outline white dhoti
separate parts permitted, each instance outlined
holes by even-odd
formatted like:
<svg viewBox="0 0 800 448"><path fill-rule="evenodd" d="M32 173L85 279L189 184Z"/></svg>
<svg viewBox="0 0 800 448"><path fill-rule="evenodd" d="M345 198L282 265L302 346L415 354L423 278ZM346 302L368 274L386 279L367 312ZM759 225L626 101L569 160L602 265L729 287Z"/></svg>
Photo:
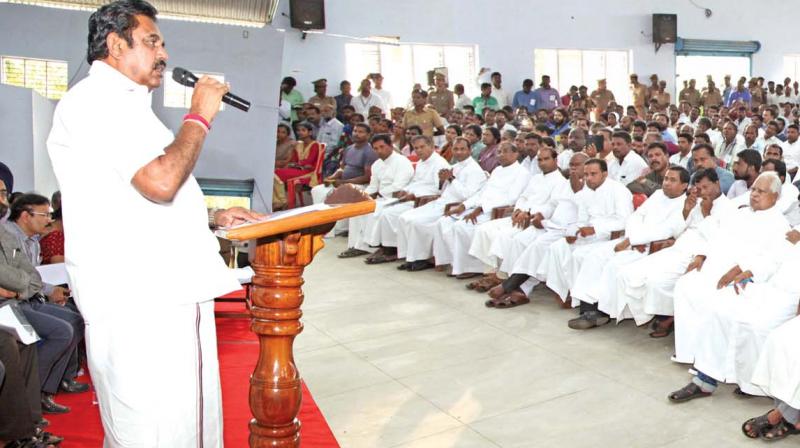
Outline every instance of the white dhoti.
<svg viewBox="0 0 800 448"><path fill-rule="evenodd" d="M512 225L511 217L492 220L477 226L469 250L469 254L483 263L485 271L495 271L498 267L500 259L492 251L495 241L502 239L510 240L512 237L523 230L519 227Z"/></svg>
<svg viewBox="0 0 800 448"><path fill-rule="evenodd" d="M798 341L800 341L800 317L795 317L770 333L763 347L761 355L751 379L752 383L759 386L764 393L787 404L796 409L800 409L800 350L798 350Z"/></svg>
<svg viewBox="0 0 800 448"><path fill-rule="evenodd" d="M213 300L198 304L174 305L167 303L160 304L157 309L130 307L86 323L86 336L88 364L97 395L105 435L104 448L140 448L223 447L222 412Z"/></svg>
<svg viewBox="0 0 800 448"><path fill-rule="evenodd" d="M376 202L375 212L369 214L353 217L348 219L348 247L370 252L374 252L375 248L370 246L377 246L378 244L374 242L379 239L378 229L377 225L381 216L386 209L391 207L384 207L389 200L388 199L378 198Z"/></svg>
<svg viewBox="0 0 800 448"><path fill-rule="evenodd" d="M598 297L605 286L599 281L605 265L615 254L614 247L623 240L621 238L614 240L596 243L586 246L586 251L583 260L572 285L570 291L572 298L584 302L593 304L598 303Z"/></svg>
<svg viewBox="0 0 800 448"><path fill-rule="evenodd" d="M639 326L652 319L655 315L674 316L674 304L673 295L676 282L685 272L692 259L691 255L676 244L621 268L616 283L618 314L632 317Z"/></svg>
<svg viewBox="0 0 800 448"><path fill-rule="evenodd" d="M400 215L397 236L397 258L404 258L409 262L429 259L433 255L432 250L434 235L438 220L443 218L445 203L437 201L433 201L420 207L408 211Z"/></svg>
<svg viewBox="0 0 800 448"><path fill-rule="evenodd" d="M772 331L796 315L798 298L767 284L750 284L738 295L730 288L725 288L709 299L708 312L698 332L697 349L695 353L695 368L718 381L738 384L743 392L754 395L764 395L762 390L751 383L755 367L767 338Z"/></svg>
<svg viewBox="0 0 800 448"><path fill-rule="evenodd" d="M483 213L477 217L477 223L474 224L463 219L456 221L452 228L451 247L452 259L451 263L452 267L452 275L458 275L464 273L480 273L484 272L484 264L478 259L469 254L469 250L472 243L473 237L479 227L490 222L491 216L489 213Z"/></svg>
<svg viewBox="0 0 800 448"><path fill-rule="evenodd" d="M583 263L584 257L594 249L599 242L592 238L579 238L574 244L568 244L565 238L560 238L550 245L535 272L535 276L541 281L545 281L548 288L552 290L565 302ZM517 261L517 266L526 264L531 268L537 263L532 259L525 263L525 254ZM573 301L573 306L579 306L579 301ZM515 273L518 271L515 266Z"/></svg>
<svg viewBox="0 0 800 448"><path fill-rule="evenodd" d="M377 222L375 230L371 236L373 238L367 242L373 246L381 245L387 247L398 247L398 238L400 223L400 216L414 209L414 205L413 201L406 201L408 202L397 203L383 209Z"/></svg>
<svg viewBox="0 0 800 448"><path fill-rule="evenodd" d="M498 235L493 241L490 250L490 256L496 259L500 262L498 271L510 274L512 272L515 262L528 246L548 232L545 230L531 226L521 231L512 234L502 233Z"/></svg>
<svg viewBox="0 0 800 448"><path fill-rule="evenodd" d="M694 270L684 275L676 282L674 291L675 341L675 361L682 363L693 363L695 359L695 351L698 345L698 337L700 329L703 324L704 316L709 312L710 298L718 293L717 284L721 277L733 267L728 263L715 263L705 262L700 271ZM733 288L732 285L725 288Z"/></svg>
<svg viewBox="0 0 800 448"><path fill-rule="evenodd" d="M620 301L617 288L617 280L621 271L629 265L636 264L647 257L647 253L642 253L637 250L630 249L615 253L606 263L599 278L596 282L596 286L591 293L596 299L598 304L598 309L613 318L619 321L633 317L624 303ZM645 322L636 322L639 326Z"/></svg>

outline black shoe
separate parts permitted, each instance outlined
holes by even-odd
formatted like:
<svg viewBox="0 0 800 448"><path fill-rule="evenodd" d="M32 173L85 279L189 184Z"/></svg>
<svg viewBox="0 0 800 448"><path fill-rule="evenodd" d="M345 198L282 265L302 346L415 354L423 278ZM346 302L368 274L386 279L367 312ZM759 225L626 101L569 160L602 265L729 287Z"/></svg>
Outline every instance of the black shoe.
<svg viewBox="0 0 800 448"><path fill-rule="evenodd" d="M581 314L578 318L572 319L568 322L569 329L584 330L604 325L610 321L609 316L604 313L597 311L589 311Z"/></svg>
<svg viewBox="0 0 800 448"><path fill-rule="evenodd" d="M408 270L412 272L415 272L433 268L436 266L434 264L426 260L419 260L411 263L411 265Z"/></svg>
<svg viewBox="0 0 800 448"><path fill-rule="evenodd" d="M78 382L73 379L71 380L62 380L59 387L60 390L67 393L80 393L88 391L90 387L88 384Z"/></svg>
<svg viewBox="0 0 800 448"><path fill-rule="evenodd" d="M61 443L64 439L63 437L59 437L49 432L47 432L37 428L35 434L35 438L37 439L46 445L56 445Z"/></svg>
<svg viewBox="0 0 800 448"><path fill-rule="evenodd" d="M397 265L397 269L400 270L409 270L412 264L411 262L405 262L398 266Z"/></svg>
<svg viewBox="0 0 800 448"><path fill-rule="evenodd" d="M39 428L43 428L41 429L48 427L50 423L49 421L43 418L38 422L36 423L36 427Z"/></svg>
<svg viewBox="0 0 800 448"><path fill-rule="evenodd" d="M42 412L45 414L61 414L70 412L70 408L66 406L61 405L55 402L53 395L47 394L42 394Z"/></svg>

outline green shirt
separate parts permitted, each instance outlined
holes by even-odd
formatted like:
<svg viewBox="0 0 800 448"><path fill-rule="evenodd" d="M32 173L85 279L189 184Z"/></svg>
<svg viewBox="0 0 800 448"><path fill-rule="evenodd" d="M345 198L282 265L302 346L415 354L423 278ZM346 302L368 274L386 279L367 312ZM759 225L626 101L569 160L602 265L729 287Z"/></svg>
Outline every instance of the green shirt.
<svg viewBox="0 0 800 448"><path fill-rule="evenodd" d="M483 109L487 107L493 110L497 110L500 109L497 99L492 96L486 98L479 96L471 101L477 115L482 115Z"/></svg>
<svg viewBox="0 0 800 448"><path fill-rule="evenodd" d="M301 93L298 90L294 89L288 93L282 92L282 100L290 103L292 107L291 115L291 119L293 122L298 120L297 114L295 108L300 106L304 103L304 99Z"/></svg>

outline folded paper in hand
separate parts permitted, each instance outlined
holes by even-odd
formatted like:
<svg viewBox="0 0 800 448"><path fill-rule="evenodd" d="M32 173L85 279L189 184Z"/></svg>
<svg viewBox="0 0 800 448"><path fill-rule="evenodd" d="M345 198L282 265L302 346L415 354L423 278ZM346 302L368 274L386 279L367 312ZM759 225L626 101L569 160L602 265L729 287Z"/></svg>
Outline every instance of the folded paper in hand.
<svg viewBox="0 0 800 448"><path fill-rule="evenodd" d="M36 267L44 283L54 285L60 285L69 283L67 272L65 268L65 263L54 263L56 264L41 265Z"/></svg>
<svg viewBox="0 0 800 448"><path fill-rule="evenodd" d="M39 338L37 334L14 301L7 301L0 306L0 330L6 331L10 333L20 342L27 345L37 342Z"/></svg>

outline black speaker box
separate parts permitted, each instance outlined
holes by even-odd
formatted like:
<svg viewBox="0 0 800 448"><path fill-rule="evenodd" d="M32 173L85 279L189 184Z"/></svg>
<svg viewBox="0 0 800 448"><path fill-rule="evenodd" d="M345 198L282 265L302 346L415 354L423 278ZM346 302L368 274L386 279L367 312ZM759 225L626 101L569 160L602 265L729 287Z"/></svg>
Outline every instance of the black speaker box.
<svg viewBox="0 0 800 448"><path fill-rule="evenodd" d="M325 21L324 0L290 0L290 18L292 27L303 30L321 30L325 29Z"/></svg>
<svg viewBox="0 0 800 448"><path fill-rule="evenodd" d="M673 14L652 14L653 26L653 42L661 44L668 43L675 43L677 38L677 15Z"/></svg>

